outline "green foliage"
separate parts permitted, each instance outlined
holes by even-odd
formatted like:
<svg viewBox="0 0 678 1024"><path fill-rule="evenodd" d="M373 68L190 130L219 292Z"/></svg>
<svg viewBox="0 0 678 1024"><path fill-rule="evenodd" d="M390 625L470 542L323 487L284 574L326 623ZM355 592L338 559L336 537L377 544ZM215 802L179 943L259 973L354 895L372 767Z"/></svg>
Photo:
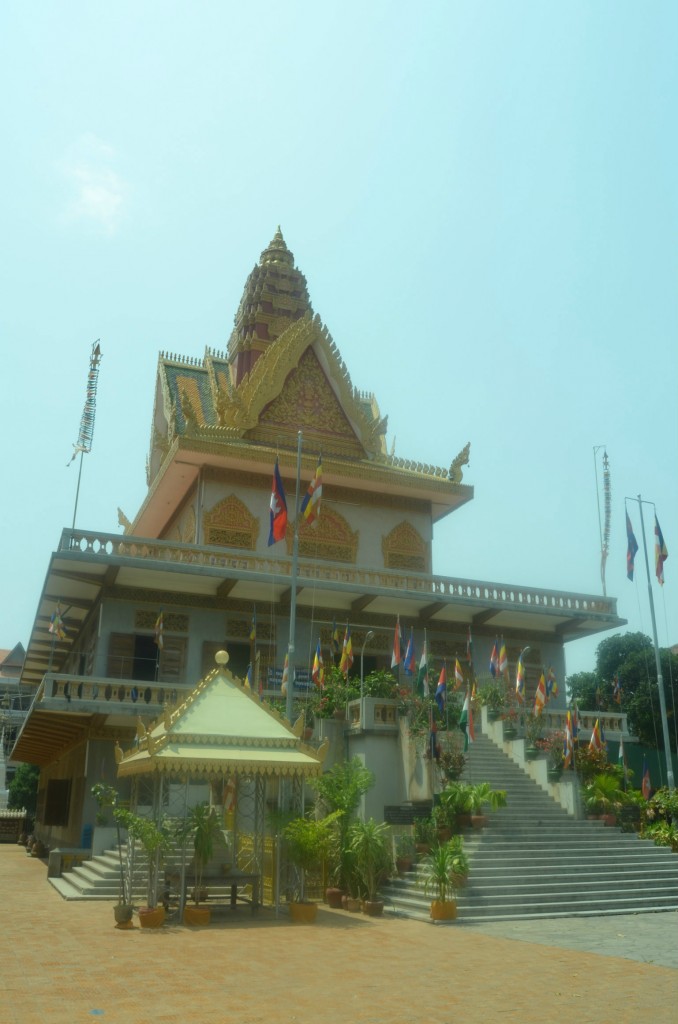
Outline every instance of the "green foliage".
<svg viewBox="0 0 678 1024"><path fill-rule="evenodd" d="M438 764L441 771L446 781L454 781L459 779L463 773L467 759L465 755L460 751L443 751L440 756Z"/></svg>
<svg viewBox="0 0 678 1024"><path fill-rule="evenodd" d="M475 784L471 784L459 782L450 782L440 794L439 803L450 824L456 815L479 814L484 807L495 810L506 805L507 799L506 790L495 790L486 782Z"/></svg>
<svg viewBox="0 0 678 1024"><path fill-rule="evenodd" d="M214 855L215 846L223 841L223 835L220 820L214 807L210 807L209 803L205 801L196 805L190 809L185 820L180 823L176 831L177 838L184 844L191 838L193 843L195 874L195 884L193 894L194 902L199 903L202 886L204 871Z"/></svg>
<svg viewBox="0 0 678 1024"><path fill-rule="evenodd" d="M127 830L129 836L139 841L146 855L147 865L147 904L149 908L155 907L157 900L157 879L156 856L164 853L169 845L169 832L164 826L160 826L150 819L143 818L124 808L115 805L113 809L113 818L119 826ZM130 892L132 885L128 883Z"/></svg>
<svg viewBox="0 0 678 1024"><path fill-rule="evenodd" d="M349 847L355 859L355 867L364 887L366 898L371 901L376 899L378 887L382 880L387 877L392 867L390 848L390 827L385 823L377 823L373 818L363 822L357 821L352 823L349 832Z"/></svg>
<svg viewBox="0 0 678 1024"><path fill-rule="evenodd" d="M314 713L317 718L331 718L336 711L345 710L348 701L360 698L360 681L354 677L347 679L336 666L328 666L325 672L325 683L322 689L317 688L310 701Z"/></svg>
<svg viewBox="0 0 678 1024"><path fill-rule="evenodd" d="M506 705L507 701L506 687L494 681L482 684L478 690L478 698L482 706L487 706L488 711L499 713L503 710Z"/></svg>
<svg viewBox="0 0 678 1024"><path fill-rule="evenodd" d="M414 835L416 843L422 845L433 845L437 840L437 821L431 817L414 818Z"/></svg>
<svg viewBox="0 0 678 1024"><path fill-rule="evenodd" d="M422 863L421 870L426 893L433 890L435 899L441 902L448 902L468 877L469 869L468 859L463 849L463 839L459 836L454 836L451 840L443 844L434 846L430 853Z"/></svg>
<svg viewBox="0 0 678 1024"><path fill-rule="evenodd" d="M583 784L587 784L596 776L604 774L616 775L624 770L608 762L606 749L599 751L592 749L587 745L577 744L575 752L575 768Z"/></svg>
<svg viewBox="0 0 678 1024"><path fill-rule="evenodd" d="M115 813L119 798L117 791L113 786L102 783L97 783L90 789L99 809L97 817L104 815L107 809L112 810L117 834L117 843L119 867L119 890L118 901L120 905L130 905L132 900L132 885L131 876L125 872L125 867L122 854L121 823Z"/></svg>
<svg viewBox="0 0 678 1024"><path fill-rule="evenodd" d="M398 685L396 680L392 673L388 670L375 670L370 673L364 678L363 685L364 695L370 697L379 698L396 699L399 695Z"/></svg>
<svg viewBox="0 0 678 1024"><path fill-rule="evenodd" d="M568 691L580 708L593 711L618 710L619 706L613 698L613 679L617 674L622 682L621 710L627 714L630 731L646 746L655 749L663 749L663 736L657 687L656 664L651 640L644 634L637 632L616 635L603 640L597 649L596 671L576 674L566 679ZM659 649L670 731L673 725L670 720L678 700L678 657L666 649ZM673 679L673 693L669 690Z"/></svg>
<svg viewBox="0 0 678 1024"><path fill-rule="evenodd" d="M667 846L678 853L678 826L672 824L666 821L658 821L645 824L641 830L640 834L642 838L652 839L656 845Z"/></svg>
<svg viewBox="0 0 678 1024"><path fill-rule="evenodd" d="M616 814L627 801L626 795L622 789L620 779L610 772L596 775L583 787L582 796L587 811L591 814Z"/></svg>
<svg viewBox="0 0 678 1024"><path fill-rule="evenodd" d="M289 860L299 868L301 875L300 883L294 895L302 902L304 898L304 879L306 872L320 869L329 852L334 832L334 823L340 816L341 812L336 811L322 819L317 819L310 817L298 817L289 822L283 829L283 836L286 841Z"/></svg>
<svg viewBox="0 0 678 1024"><path fill-rule="evenodd" d="M336 763L331 769L313 782L318 798L318 804L326 812L341 812L336 821L334 838L330 847L330 869L333 880L341 888L350 889L354 863L349 848L348 833L351 821L359 805L361 797L376 783L374 773L367 769L357 756L350 760Z"/></svg>
<svg viewBox="0 0 678 1024"><path fill-rule="evenodd" d="M647 820L658 820L673 821L678 824L678 791L671 792L667 787L662 787L656 791L647 805L646 816Z"/></svg>
<svg viewBox="0 0 678 1024"><path fill-rule="evenodd" d="M25 809L31 816L35 816L40 770L38 766L26 764L20 764L8 786L8 808L13 809Z"/></svg>

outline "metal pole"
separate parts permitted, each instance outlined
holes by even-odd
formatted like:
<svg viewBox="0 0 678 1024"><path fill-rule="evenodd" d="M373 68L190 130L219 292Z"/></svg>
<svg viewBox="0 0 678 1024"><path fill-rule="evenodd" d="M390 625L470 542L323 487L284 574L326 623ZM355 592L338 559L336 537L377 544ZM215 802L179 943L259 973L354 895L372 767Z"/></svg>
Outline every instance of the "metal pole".
<svg viewBox="0 0 678 1024"><path fill-rule="evenodd" d="M296 587L298 567L298 533L300 480L301 466L302 432L298 430L297 466L295 500L295 517L293 543L290 613L290 626L288 648L288 680L286 700L286 717L291 723L293 712L294 673L296 602Z"/></svg>
<svg viewBox="0 0 678 1024"><path fill-rule="evenodd" d="M667 786L672 793L675 787L674 782L667 714L657 632L654 605L644 525L641 494L636 497L639 505L644 554L648 585L648 590L653 636L657 674L657 681L660 706L667 772Z"/></svg>
<svg viewBox="0 0 678 1024"><path fill-rule="evenodd" d="M76 518L79 495L83 461L84 453L82 450L80 453L80 461L77 484L73 518L72 529L73 531L75 528Z"/></svg>
<svg viewBox="0 0 678 1024"><path fill-rule="evenodd" d="M596 486L596 493L599 529L599 533L601 557L601 579L603 591L603 596L606 596L606 589L605 578L603 568L602 556L603 550L603 536L599 494L599 488L597 468L597 454L600 449L605 448L605 444L593 447L594 461L594 467Z"/></svg>
<svg viewBox="0 0 678 1024"><path fill-rule="evenodd" d="M360 711L360 717L361 729L365 729L364 710L364 653L366 644L374 637L374 631L368 630L361 648L360 673L360 698L361 702Z"/></svg>

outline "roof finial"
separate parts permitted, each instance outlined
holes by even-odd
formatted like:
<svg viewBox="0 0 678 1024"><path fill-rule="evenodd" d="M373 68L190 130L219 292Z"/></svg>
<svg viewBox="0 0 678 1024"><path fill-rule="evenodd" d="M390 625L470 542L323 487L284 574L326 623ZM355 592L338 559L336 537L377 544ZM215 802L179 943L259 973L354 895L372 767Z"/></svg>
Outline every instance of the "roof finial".
<svg viewBox="0 0 678 1024"><path fill-rule="evenodd" d="M281 229L279 224L273 238L265 250L261 253L260 262L261 265L272 263L283 263L294 266L294 259L293 255L288 248L284 240Z"/></svg>

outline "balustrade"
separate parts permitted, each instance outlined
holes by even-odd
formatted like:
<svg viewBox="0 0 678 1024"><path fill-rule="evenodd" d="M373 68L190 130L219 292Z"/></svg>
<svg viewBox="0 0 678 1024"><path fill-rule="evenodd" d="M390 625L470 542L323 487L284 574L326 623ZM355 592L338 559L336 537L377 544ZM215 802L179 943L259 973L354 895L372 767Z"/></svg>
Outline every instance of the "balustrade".
<svg viewBox="0 0 678 1024"><path fill-rule="evenodd" d="M71 705L75 703L94 703L109 711L114 708L127 710L138 708L150 707L156 710L167 703L175 704L179 698L180 690L165 683L114 679L106 677L87 677L50 673L45 676L40 700L56 701Z"/></svg>
<svg viewBox="0 0 678 1024"><path fill-rule="evenodd" d="M301 586L306 581L318 581L368 589L381 589L422 594L467 602L499 606L542 609L564 614L581 613L590 616L616 616L616 600L611 598L468 580L422 574L400 573L394 570L364 569L337 564L299 561L298 579ZM75 530L64 530L60 542L60 551L76 551L106 557L118 557L223 569L235 572L287 577L291 572L291 561L249 554L236 554L219 548L190 545L173 542Z"/></svg>

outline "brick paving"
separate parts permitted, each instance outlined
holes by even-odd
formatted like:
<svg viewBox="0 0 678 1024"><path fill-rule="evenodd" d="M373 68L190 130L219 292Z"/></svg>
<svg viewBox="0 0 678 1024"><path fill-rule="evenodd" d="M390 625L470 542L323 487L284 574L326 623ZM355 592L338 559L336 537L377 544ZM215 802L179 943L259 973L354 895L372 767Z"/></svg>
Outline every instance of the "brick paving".
<svg viewBox="0 0 678 1024"><path fill-rule="evenodd" d="M321 908L315 926L299 926L265 908L253 917L245 907L229 912L206 930L167 925L157 932L114 929L111 903L65 902L47 882L45 862L28 857L20 846L0 845L0 890L2 894L2 927L0 931L0 1024L79 1024L99 1019L105 1024L340 1024L471 1024L504 1021L539 1024L561 1021L672 1024L677 1019L678 975L673 968L626 958L624 934L634 935L633 921L604 925L599 953L590 951L596 944L597 922L577 931L551 921L552 937L529 942L530 929L521 925L513 938L462 925L438 926L395 918L374 919ZM676 913L640 917L648 939L654 926L658 948L675 936ZM560 931L575 949L556 945Z"/></svg>

